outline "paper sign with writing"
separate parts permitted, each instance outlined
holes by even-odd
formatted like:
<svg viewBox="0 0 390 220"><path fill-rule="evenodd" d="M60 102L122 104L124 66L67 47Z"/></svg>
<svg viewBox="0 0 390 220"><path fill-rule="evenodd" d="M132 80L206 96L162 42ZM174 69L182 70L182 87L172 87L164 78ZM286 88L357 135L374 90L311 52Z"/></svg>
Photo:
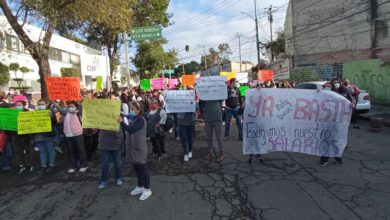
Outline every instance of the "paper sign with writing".
<svg viewBox="0 0 390 220"><path fill-rule="evenodd" d="M269 81L273 80L274 75L273 70L259 70L258 75L258 80L261 81Z"/></svg>
<svg viewBox="0 0 390 220"><path fill-rule="evenodd" d="M221 77L222 76L226 76L226 80L229 81L233 78L236 78L236 73L234 72L220 72Z"/></svg>
<svg viewBox="0 0 390 220"><path fill-rule="evenodd" d="M245 84L243 83L248 83L248 72L241 72L236 74L236 78L239 82L240 83Z"/></svg>
<svg viewBox="0 0 390 220"><path fill-rule="evenodd" d="M18 116L18 134L29 134L40 133L51 132L52 130L52 126L50 112L49 110L37 110L39 111L34 111L20 112Z"/></svg>
<svg viewBox="0 0 390 220"><path fill-rule="evenodd" d="M150 90L151 88L150 79L142 79L140 84L141 90Z"/></svg>
<svg viewBox="0 0 390 220"><path fill-rule="evenodd" d="M14 104L19 101L25 101L26 103L27 99L26 96L18 95L17 95L13 97L13 102Z"/></svg>
<svg viewBox="0 0 390 220"><path fill-rule="evenodd" d="M115 131L119 131L120 125L117 120L120 114L121 104L120 100L100 99L85 99L83 103L83 107L82 128L92 128L106 130Z"/></svg>
<svg viewBox="0 0 390 220"><path fill-rule="evenodd" d="M224 76L210 76L206 77L201 77L196 80L196 90L200 100L222 100L227 99L227 92L226 77Z"/></svg>
<svg viewBox="0 0 390 220"><path fill-rule="evenodd" d="M196 78L196 75L182 75L182 85L185 86L194 86Z"/></svg>
<svg viewBox="0 0 390 220"><path fill-rule="evenodd" d="M247 90L246 97L246 102L244 114L244 143L243 150L244 154L263 154L277 151L296 152L321 156L338 157L342 156L347 143L348 128L352 111L351 104L348 100L334 92L326 91L320 91L284 89L253 89Z"/></svg>
<svg viewBox="0 0 390 220"><path fill-rule="evenodd" d="M174 79L170 79L169 82L169 89L174 89L176 84L178 83L178 79L176 78L172 78Z"/></svg>
<svg viewBox="0 0 390 220"><path fill-rule="evenodd" d="M239 89L241 96L246 96L246 90L250 89L249 88L249 86L242 86L240 87L239 88Z"/></svg>
<svg viewBox="0 0 390 220"><path fill-rule="evenodd" d="M103 86L103 78L101 76L97 76L99 77L96 77L96 89L97 91L101 91Z"/></svg>
<svg viewBox="0 0 390 220"><path fill-rule="evenodd" d="M52 100L72 101L76 101L80 100L80 78L78 77L46 77L46 82L48 91L49 99Z"/></svg>
<svg viewBox="0 0 390 220"><path fill-rule="evenodd" d="M151 85L153 90L158 90L167 88L166 87L166 85L165 78L155 78L151 80Z"/></svg>
<svg viewBox="0 0 390 220"><path fill-rule="evenodd" d="M166 112L169 113L178 113L191 112L195 112L195 90L166 90L164 94L165 101L166 105Z"/></svg>
<svg viewBox="0 0 390 220"><path fill-rule="evenodd" d="M17 123L18 113L22 111L23 110L16 109L4 108L0 108L0 130L4 130L17 131Z"/></svg>

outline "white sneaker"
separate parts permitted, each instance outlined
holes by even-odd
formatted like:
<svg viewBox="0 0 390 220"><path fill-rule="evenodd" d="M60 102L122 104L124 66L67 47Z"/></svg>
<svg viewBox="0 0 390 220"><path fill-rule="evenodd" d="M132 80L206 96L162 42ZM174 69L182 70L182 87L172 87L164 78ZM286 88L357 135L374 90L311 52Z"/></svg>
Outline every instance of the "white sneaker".
<svg viewBox="0 0 390 220"><path fill-rule="evenodd" d="M74 173L75 171L75 169L70 169L69 168L68 173Z"/></svg>
<svg viewBox="0 0 390 220"><path fill-rule="evenodd" d="M171 128L169 131L170 135L171 134L173 133L173 129Z"/></svg>
<svg viewBox="0 0 390 220"><path fill-rule="evenodd" d="M131 191L130 195L132 195L132 196L140 194L144 192L146 190L142 187L138 187L138 186L132 191Z"/></svg>
<svg viewBox="0 0 390 220"><path fill-rule="evenodd" d="M149 189L144 189L144 190L141 195L139 199L139 200L143 201L147 199L152 195L152 191Z"/></svg>
<svg viewBox="0 0 390 220"><path fill-rule="evenodd" d="M188 154L188 158L191 159L192 157L192 152L189 152Z"/></svg>
<svg viewBox="0 0 390 220"><path fill-rule="evenodd" d="M88 167L83 167L79 169L79 172L83 173L83 172L87 171Z"/></svg>
<svg viewBox="0 0 390 220"><path fill-rule="evenodd" d="M187 162L189 161L189 158L187 154L185 155L184 156L184 161Z"/></svg>

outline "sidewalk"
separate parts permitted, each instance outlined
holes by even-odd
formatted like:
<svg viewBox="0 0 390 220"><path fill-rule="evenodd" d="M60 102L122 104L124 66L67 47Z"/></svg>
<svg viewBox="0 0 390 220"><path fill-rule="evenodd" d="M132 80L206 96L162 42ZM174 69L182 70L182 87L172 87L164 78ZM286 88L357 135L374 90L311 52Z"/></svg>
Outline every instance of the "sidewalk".
<svg viewBox="0 0 390 220"><path fill-rule="evenodd" d="M359 117L360 118L364 120L370 121L372 117L373 118L382 118L385 126L390 126L390 107L387 106L373 105L372 104L371 109L368 113L364 114L360 114Z"/></svg>

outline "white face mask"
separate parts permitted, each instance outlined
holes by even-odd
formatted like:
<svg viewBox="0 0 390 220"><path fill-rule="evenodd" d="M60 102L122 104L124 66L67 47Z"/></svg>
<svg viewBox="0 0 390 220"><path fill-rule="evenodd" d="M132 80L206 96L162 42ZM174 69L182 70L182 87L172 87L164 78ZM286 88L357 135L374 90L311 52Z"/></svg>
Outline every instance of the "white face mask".
<svg viewBox="0 0 390 220"><path fill-rule="evenodd" d="M69 107L69 112L73 113L74 112L76 111L76 108L74 107Z"/></svg>
<svg viewBox="0 0 390 220"><path fill-rule="evenodd" d="M335 88L338 89L340 88L340 83L335 83Z"/></svg>
<svg viewBox="0 0 390 220"><path fill-rule="evenodd" d="M46 106L44 105L38 105L37 107L36 105L36 110L45 110L46 108Z"/></svg>
<svg viewBox="0 0 390 220"><path fill-rule="evenodd" d="M233 85L237 88L241 85L237 82L236 81Z"/></svg>
<svg viewBox="0 0 390 220"><path fill-rule="evenodd" d="M331 88L329 87L325 87L324 90L331 91Z"/></svg>

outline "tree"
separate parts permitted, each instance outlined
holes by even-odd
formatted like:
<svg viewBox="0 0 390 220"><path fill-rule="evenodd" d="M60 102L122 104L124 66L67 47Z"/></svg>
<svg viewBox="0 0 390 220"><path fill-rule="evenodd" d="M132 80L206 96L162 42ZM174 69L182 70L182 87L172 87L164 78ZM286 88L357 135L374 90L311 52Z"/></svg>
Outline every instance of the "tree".
<svg viewBox="0 0 390 220"><path fill-rule="evenodd" d="M189 63L184 64L185 73L191 73L196 72L202 70L202 66L199 63L195 61L192 61ZM181 75L183 71L182 66L183 65L179 65L175 68L175 72L177 75Z"/></svg>
<svg viewBox="0 0 390 220"><path fill-rule="evenodd" d="M230 62L229 57L232 53L229 44L225 43L218 45L218 50L213 49L215 48L211 48L209 49L209 53L201 57L201 66L205 66L205 65L207 63L208 68L210 66L216 65L221 66L222 63ZM206 61L206 63L205 64L205 59Z"/></svg>
<svg viewBox="0 0 390 220"><path fill-rule="evenodd" d="M27 90L31 88L32 87L26 86L21 86L24 80L24 77L26 73L30 72L30 69L24 66L20 67L21 66L17 63L11 63L9 66L9 70L14 72L14 76L13 81L15 81L16 82L18 86L14 89L17 89L21 91L21 92ZM23 75L19 75L16 73L21 72L22 74Z"/></svg>
<svg viewBox="0 0 390 220"><path fill-rule="evenodd" d="M6 85L9 81L10 80L9 67L0 62L0 86Z"/></svg>
<svg viewBox="0 0 390 220"><path fill-rule="evenodd" d="M87 27L102 23L106 25L115 28L121 27L123 30L127 30L126 22L131 18L130 13L123 13L123 9L128 7L129 0L101 0L97 1L93 0L15 0L8 3L7 0L0 0L0 7L12 28L38 65L41 84L41 96L47 99L47 91L45 77L51 75L51 71L48 59L51 38L55 30L60 25L71 24L77 24L81 27ZM44 34L42 38L35 41L29 36L23 27L30 17L35 20L35 24L40 24Z"/></svg>
<svg viewBox="0 0 390 220"><path fill-rule="evenodd" d="M283 31L279 32L277 32L277 39L274 41L270 42L265 45L265 47L267 50L271 55L271 61L274 61L276 57L276 59L278 59L280 54L285 53L285 35Z"/></svg>

